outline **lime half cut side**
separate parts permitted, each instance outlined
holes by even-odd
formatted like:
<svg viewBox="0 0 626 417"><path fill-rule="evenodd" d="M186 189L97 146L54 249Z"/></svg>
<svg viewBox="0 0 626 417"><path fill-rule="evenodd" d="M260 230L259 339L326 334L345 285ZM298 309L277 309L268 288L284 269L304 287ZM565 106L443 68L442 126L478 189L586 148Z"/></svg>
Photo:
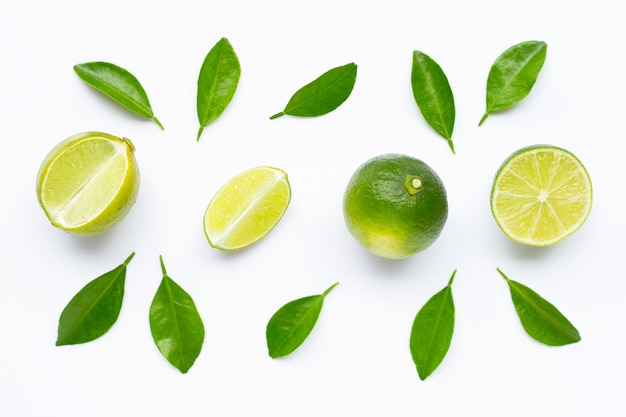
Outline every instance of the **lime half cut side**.
<svg viewBox="0 0 626 417"><path fill-rule="evenodd" d="M139 173L134 154L134 147L129 140L98 132L88 132L75 135L61 142L51 150L41 165L37 179L37 195L40 204L51 223L58 228L77 235L95 235L110 229L128 213L136 201L139 185Z"/></svg>
<svg viewBox="0 0 626 417"><path fill-rule="evenodd" d="M491 194L491 209L495 220L506 236L519 243L534 246L548 246L559 242L579 229L588 218L592 205L592 185L588 172L578 158L570 152L558 147L546 145L536 145L521 149L510 156L500 167L495 178Z"/></svg>
<svg viewBox="0 0 626 417"><path fill-rule="evenodd" d="M210 202L205 212L204 219L204 231L210 245L221 250L232 251L247 247L261 239L272 230L282 217L290 202L291 196L291 189L287 175L282 169L266 166L260 166L244 171L230 180L218 191Z"/></svg>

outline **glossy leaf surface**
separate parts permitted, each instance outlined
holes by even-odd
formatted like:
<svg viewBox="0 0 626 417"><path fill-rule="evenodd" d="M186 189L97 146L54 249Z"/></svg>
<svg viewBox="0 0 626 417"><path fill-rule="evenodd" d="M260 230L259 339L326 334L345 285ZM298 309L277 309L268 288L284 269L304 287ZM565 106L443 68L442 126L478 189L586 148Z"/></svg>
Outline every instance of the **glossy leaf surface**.
<svg viewBox="0 0 626 417"><path fill-rule="evenodd" d="M133 252L121 265L91 281L76 294L65 307L59 319L58 333L56 346L84 343L94 340L105 334L115 323L119 315L123 301L125 280L127 266L135 254Z"/></svg>
<svg viewBox="0 0 626 417"><path fill-rule="evenodd" d="M305 297L289 302L280 308L269 320L266 330L266 338L270 358L276 358L287 356L297 349L306 339L313 329L321 312L325 297L338 283L335 283L322 294Z"/></svg>
<svg viewBox="0 0 626 417"><path fill-rule="evenodd" d="M241 71L239 60L231 44L226 38L221 38L213 47L204 59L199 75L197 85L197 113L200 126L196 140L199 140L204 128L216 120L224 111L233 98L239 82Z"/></svg>
<svg viewBox="0 0 626 417"><path fill-rule="evenodd" d="M518 282L510 280L500 269L496 269L507 282L510 290L512 300L517 313L523 327L528 334L536 340L547 345L554 346L561 346L577 342L581 340L579 332L567 318L552 304L528 287Z"/></svg>
<svg viewBox="0 0 626 417"><path fill-rule="evenodd" d="M202 320L190 295L168 276L161 256L161 266L163 274L163 278L150 306L149 319L151 332L155 343L162 355L175 367L185 374L190 369L199 355L203 344L205 334Z"/></svg>
<svg viewBox="0 0 626 417"><path fill-rule="evenodd" d="M431 58L427 55L419 51L413 51L413 57L411 77L411 82L414 98L426 122L440 135L447 140L451 150L454 154L454 148L452 140L452 136L455 120L455 106L453 94L447 78L441 67Z"/></svg>
<svg viewBox="0 0 626 417"><path fill-rule="evenodd" d="M287 115L303 117L313 117L326 114L334 110L347 100L351 93L356 81L357 69L357 65L352 63L329 70L313 81L300 89L291 97L284 110L270 117L270 119L274 119L287 114Z"/></svg>
<svg viewBox="0 0 626 417"><path fill-rule="evenodd" d="M425 379L434 372L444 359L449 349L453 335L455 320L455 309L451 287L456 271L455 269L449 281L448 285L428 300L419 311L414 319L410 339L410 348L411 354L421 380Z"/></svg>
<svg viewBox="0 0 626 417"><path fill-rule="evenodd" d="M540 41L527 41L513 46L505 51L496 59L491 68L488 76L487 85L486 110L478 125L481 125L492 112L501 111L520 101L529 94L536 81L545 61L547 49L547 43Z"/></svg>
<svg viewBox="0 0 626 417"><path fill-rule="evenodd" d="M74 70L81 79L94 88L100 91L131 111L143 117L149 118L156 122L159 127L163 128L162 124L154 115L147 95L144 89L135 76L125 69L111 63L105 62L89 62L75 65Z"/></svg>

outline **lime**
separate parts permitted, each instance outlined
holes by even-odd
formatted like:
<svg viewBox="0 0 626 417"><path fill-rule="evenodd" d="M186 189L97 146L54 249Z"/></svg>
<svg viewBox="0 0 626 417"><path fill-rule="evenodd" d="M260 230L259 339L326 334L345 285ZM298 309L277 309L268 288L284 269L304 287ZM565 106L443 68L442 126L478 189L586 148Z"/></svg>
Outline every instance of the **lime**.
<svg viewBox="0 0 626 417"><path fill-rule="evenodd" d="M45 158L38 173L36 189L39 202L48 218L54 226L71 233L79 235L92 235L104 232L119 222L130 210L136 201L139 185L139 173L134 154L134 147L130 140L98 132L85 132L73 136L56 145Z"/></svg>
<svg viewBox="0 0 626 417"><path fill-rule="evenodd" d="M272 230L282 217L288 206L291 198L291 190L287 174L281 169L265 166L260 166L244 171L230 180L218 191L210 202L205 212L204 219L204 231L209 243L213 247L227 251L237 250L249 246L259 240Z"/></svg>
<svg viewBox="0 0 626 417"><path fill-rule="evenodd" d="M592 186L590 178L585 168L578 158L568 151L558 147L546 145L536 145L521 149L512 154L500 167L495 178L491 194L491 208L493 216L505 235L519 243L535 246L547 246L559 242L579 229L586 220L590 212L592 204Z"/></svg>
<svg viewBox="0 0 626 417"><path fill-rule="evenodd" d="M349 232L369 251L379 256L393 259L406 258L427 248L438 238L447 219L448 207L445 188L437 174L425 163L415 158L399 154L386 154L371 159L360 166L352 176L345 191L343 203L344 218Z"/></svg>

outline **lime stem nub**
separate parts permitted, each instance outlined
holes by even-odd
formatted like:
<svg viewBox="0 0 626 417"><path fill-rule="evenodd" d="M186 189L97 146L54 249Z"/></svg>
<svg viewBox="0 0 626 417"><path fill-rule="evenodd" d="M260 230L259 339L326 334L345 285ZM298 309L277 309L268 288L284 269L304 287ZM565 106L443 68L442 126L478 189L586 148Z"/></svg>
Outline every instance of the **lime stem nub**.
<svg viewBox="0 0 626 417"><path fill-rule="evenodd" d="M132 152L136 151L135 150L135 147L133 143L128 138L124 137L122 137L122 142L123 140Z"/></svg>
<svg viewBox="0 0 626 417"><path fill-rule="evenodd" d="M410 195L415 195L419 193L421 191L422 187L422 181L420 177L412 175L407 175L405 179L404 186L407 191Z"/></svg>

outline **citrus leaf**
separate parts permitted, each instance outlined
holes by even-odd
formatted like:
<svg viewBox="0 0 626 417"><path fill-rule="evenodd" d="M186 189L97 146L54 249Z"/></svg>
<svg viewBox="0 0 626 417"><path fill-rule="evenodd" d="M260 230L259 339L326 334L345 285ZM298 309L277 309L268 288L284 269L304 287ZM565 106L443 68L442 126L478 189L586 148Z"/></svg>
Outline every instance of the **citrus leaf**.
<svg viewBox="0 0 626 417"><path fill-rule="evenodd" d="M168 276L164 266L162 257L160 257L163 278L150 306L149 317L151 332L155 343L162 355L176 368L185 373L191 368L200 353L205 335L203 322L190 295Z"/></svg>
<svg viewBox="0 0 626 417"><path fill-rule="evenodd" d="M478 125L481 126L490 113L506 109L526 97L530 92L537 78L546 58L547 46L544 41L527 41L514 45L505 51L496 59L491 68L488 76L487 85L486 110Z"/></svg>
<svg viewBox="0 0 626 417"><path fill-rule="evenodd" d="M352 63L329 70L313 81L300 89L291 97L284 110L270 117L270 119L274 119L287 114L287 115L305 117L313 117L326 114L334 110L342 104L350 95L352 91L356 80L357 70L357 65Z"/></svg>
<svg viewBox="0 0 626 417"><path fill-rule="evenodd" d="M287 356L297 349L305 340L314 328L322 308L325 297L338 283L335 283L322 294L305 297L289 302L280 308L270 319L267 325L266 332L266 338L270 358L276 358Z"/></svg>
<svg viewBox="0 0 626 417"><path fill-rule="evenodd" d="M533 290L518 282L510 280L500 269L496 269L508 284L514 306L523 327L528 334L536 340L547 345L554 346L561 346L577 342L581 340L579 332L567 318L552 304L543 298Z"/></svg>
<svg viewBox="0 0 626 417"><path fill-rule="evenodd" d="M226 38L221 38L213 47L206 56L201 67L197 84L197 113L200 125L197 138L199 140L204 128L216 120L223 112L231 101L237 88L241 72L240 64L237 56L231 44Z"/></svg>
<svg viewBox="0 0 626 417"><path fill-rule="evenodd" d="M413 323L410 339L410 348L411 354L421 380L425 380L441 363L445 357L450 346L454 331L455 311L451 286L456 273L455 269L450 279L447 286L430 298L417 313Z"/></svg>
<svg viewBox="0 0 626 417"><path fill-rule="evenodd" d="M74 65L74 70L81 79L94 88L100 91L128 109L143 117L150 118L163 130L163 126L154 115L148 98L144 89L135 76L125 69L111 63L105 62L90 62Z"/></svg>
<svg viewBox="0 0 626 417"><path fill-rule="evenodd" d="M447 78L440 66L431 58L422 52L418 51L414 51L412 64L411 81L414 98L426 122L440 135L447 140L451 150L455 153L452 139L452 135L455 119L455 106L453 94Z"/></svg>
<svg viewBox="0 0 626 417"><path fill-rule="evenodd" d="M70 301L63 310L59 320L58 333L56 344L58 346L85 343L96 339L103 335L111 328L118 318L121 308L123 299L126 270L128 264L134 256L134 251L121 265L91 281L78 292Z"/></svg>

